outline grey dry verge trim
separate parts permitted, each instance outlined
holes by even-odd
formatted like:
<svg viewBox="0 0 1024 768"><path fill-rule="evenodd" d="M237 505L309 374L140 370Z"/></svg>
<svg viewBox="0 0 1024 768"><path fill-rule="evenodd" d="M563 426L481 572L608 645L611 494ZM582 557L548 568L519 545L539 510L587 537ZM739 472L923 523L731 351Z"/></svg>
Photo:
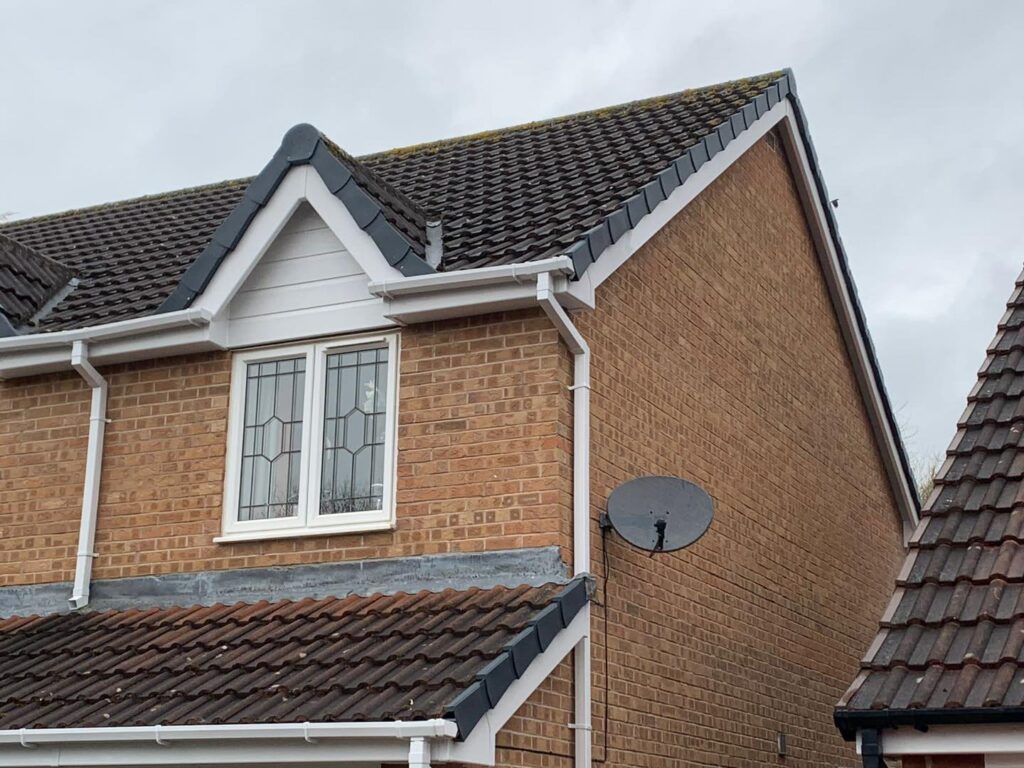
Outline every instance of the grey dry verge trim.
<svg viewBox="0 0 1024 768"><path fill-rule="evenodd" d="M915 506L919 511L921 504L915 478L889 398L868 326L819 166L805 116L796 91L795 77L788 67L759 95L736 111L645 185L619 208L590 230L565 253L573 259L576 280L612 244L633 228L701 167L782 100L788 98L792 104L816 188L837 255L841 273L854 313L859 333L867 350L872 376L883 400L885 417L897 449L899 461Z"/></svg>
<svg viewBox="0 0 1024 768"><path fill-rule="evenodd" d="M122 610L290 599L340 597L349 595L392 594L399 592L440 591L447 589L491 588L496 586L541 585L567 581L568 574L557 546L476 553L445 554L332 563L163 574L156 576L100 580L92 582L90 610ZM0 587L0 618L15 615L43 615L66 612L70 582Z"/></svg>
<svg viewBox="0 0 1024 768"><path fill-rule="evenodd" d="M760 94L735 112L694 144L612 213L591 229L564 253L572 259L577 280L609 246L635 227L679 186L762 116L787 96L796 94L792 71L787 69Z"/></svg>
<svg viewBox="0 0 1024 768"><path fill-rule="evenodd" d="M447 705L444 718L456 721L459 739L465 739L486 712L495 707L513 682L523 676L534 659L548 647L560 631L566 628L591 598L587 577L576 578L546 607L531 620L530 625L509 642L502 652L477 674L475 682Z"/></svg>
<svg viewBox="0 0 1024 768"><path fill-rule="evenodd" d="M161 313L185 309L203 291L227 255L235 248L255 216L268 202L288 171L294 167L309 164L315 168L332 194L344 203L360 228L372 237L389 264L407 276L429 274L435 271L417 252L406 236L387 220L382 204L360 187L352 172L328 147L321 133L311 124L298 124L285 134L280 147L269 162L247 187L242 200L216 229L210 242L188 268L173 291L156 311Z"/></svg>

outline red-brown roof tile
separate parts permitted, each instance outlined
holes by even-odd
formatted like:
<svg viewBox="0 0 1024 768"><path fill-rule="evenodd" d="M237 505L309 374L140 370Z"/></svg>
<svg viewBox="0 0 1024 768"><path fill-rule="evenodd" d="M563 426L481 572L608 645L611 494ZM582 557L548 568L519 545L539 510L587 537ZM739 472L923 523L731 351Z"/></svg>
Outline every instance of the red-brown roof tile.
<svg viewBox="0 0 1024 768"><path fill-rule="evenodd" d="M1011 708L1024 707L1024 295L1024 273L1019 277L965 410L912 542L897 587L894 604L881 623L880 630L858 677L836 708L836 721L848 737L859 724L954 722L959 718L974 722L1006 716Z"/></svg>

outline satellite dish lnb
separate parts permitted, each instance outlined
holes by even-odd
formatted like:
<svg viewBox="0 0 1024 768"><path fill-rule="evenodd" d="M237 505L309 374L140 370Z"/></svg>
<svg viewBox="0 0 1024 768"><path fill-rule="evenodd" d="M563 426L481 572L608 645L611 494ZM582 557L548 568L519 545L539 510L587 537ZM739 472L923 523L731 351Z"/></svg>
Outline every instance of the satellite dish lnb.
<svg viewBox="0 0 1024 768"><path fill-rule="evenodd" d="M696 484L676 477L660 476L638 477L619 486L608 496L606 525L614 529L621 537L634 546L651 553L676 551L692 544L702 537L712 523L713 505L711 497Z"/></svg>

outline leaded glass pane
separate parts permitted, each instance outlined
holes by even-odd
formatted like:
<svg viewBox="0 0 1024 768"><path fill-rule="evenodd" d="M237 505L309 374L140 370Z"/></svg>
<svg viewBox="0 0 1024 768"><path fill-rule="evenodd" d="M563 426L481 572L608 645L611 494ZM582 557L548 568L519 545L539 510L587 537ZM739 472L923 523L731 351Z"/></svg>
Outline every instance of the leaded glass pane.
<svg viewBox="0 0 1024 768"><path fill-rule="evenodd" d="M388 359L387 346L328 354L326 371L320 513L325 515L359 511L381 510L383 502L385 419L386 415Z"/></svg>
<svg viewBox="0 0 1024 768"><path fill-rule="evenodd" d="M241 521L264 520L297 516L305 368L305 356L282 360L247 364L247 372L238 517Z"/></svg>

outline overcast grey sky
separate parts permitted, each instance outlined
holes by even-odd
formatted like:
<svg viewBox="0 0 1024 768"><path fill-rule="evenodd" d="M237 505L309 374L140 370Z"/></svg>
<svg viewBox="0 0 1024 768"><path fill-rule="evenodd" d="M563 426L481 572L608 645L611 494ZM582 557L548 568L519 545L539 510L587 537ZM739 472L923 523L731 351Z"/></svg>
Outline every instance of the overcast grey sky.
<svg viewBox="0 0 1024 768"><path fill-rule="evenodd" d="M578 111L792 66L830 193L840 200L838 219L890 392L914 454L923 458L944 451L1024 255L1024 99L1020 84L1024 2L786 2L557 2L274 2L94 1L0 0L0 64L4 92L0 124L0 210L21 217L253 174L268 160L288 126L309 121L356 154Z"/></svg>

